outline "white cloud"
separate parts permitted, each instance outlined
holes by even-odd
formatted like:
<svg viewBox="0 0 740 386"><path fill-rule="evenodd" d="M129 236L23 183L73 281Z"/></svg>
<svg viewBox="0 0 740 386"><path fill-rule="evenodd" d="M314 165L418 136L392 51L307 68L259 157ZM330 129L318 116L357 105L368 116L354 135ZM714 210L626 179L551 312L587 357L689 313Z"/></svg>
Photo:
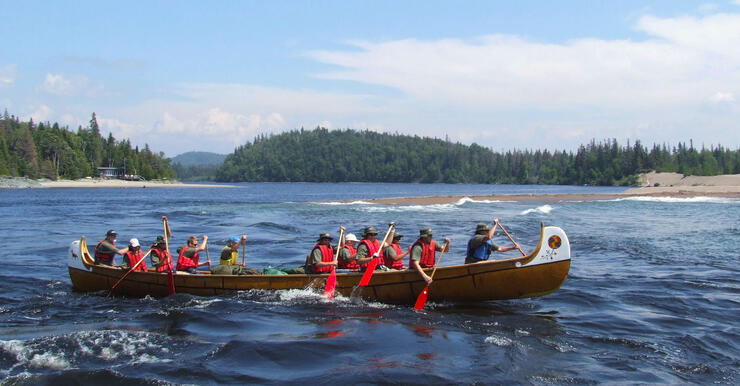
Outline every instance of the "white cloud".
<svg viewBox="0 0 740 386"><path fill-rule="evenodd" d="M104 95L104 90L102 86L97 84L93 84L86 76L79 75L67 76L60 74L47 73L41 86L41 90L49 94L61 96L81 96L92 97Z"/></svg>
<svg viewBox="0 0 740 386"><path fill-rule="evenodd" d="M53 115L53 110L49 107L45 105L42 105L34 109L34 111L29 114L25 117L23 117L23 120L26 121L32 118L36 123L49 121Z"/></svg>
<svg viewBox="0 0 740 386"><path fill-rule="evenodd" d="M72 82L61 75L57 74L51 74L47 73L44 81L42 85L42 89L47 92L52 94L63 95L68 94L72 89Z"/></svg>
<svg viewBox="0 0 740 386"><path fill-rule="evenodd" d="M0 88L4 88L14 86L15 80L17 70L17 66L14 64L10 64L0 67Z"/></svg>
<svg viewBox="0 0 740 386"><path fill-rule="evenodd" d="M717 103L730 103L735 102L735 99L732 93L726 92L716 92L711 98L710 96L710 101Z"/></svg>
<svg viewBox="0 0 740 386"><path fill-rule="evenodd" d="M101 126L119 138L130 138L136 144L150 143L151 147L171 155L191 150L226 152L262 133L272 133L301 127L312 128L318 125L335 129L348 128L407 133L476 143L496 149L527 148L571 149L594 138L640 139L647 142L668 142L701 136L704 142L740 146L736 129L740 111L734 95L740 95L740 30L740 14L714 14L701 17L661 18L647 15L639 18L633 27L649 36L642 41L586 38L557 43L544 43L510 35L489 35L471 39L364 41L351 43L351 49L314 51L307 56L334 67L318 75L321 79L350 81L385 87L374 94L271 87L247 84L181 83L164 91L172 97L153 99L99 113ZM85 83L85 79L48 74L49 89L61 92Z"/></svg>

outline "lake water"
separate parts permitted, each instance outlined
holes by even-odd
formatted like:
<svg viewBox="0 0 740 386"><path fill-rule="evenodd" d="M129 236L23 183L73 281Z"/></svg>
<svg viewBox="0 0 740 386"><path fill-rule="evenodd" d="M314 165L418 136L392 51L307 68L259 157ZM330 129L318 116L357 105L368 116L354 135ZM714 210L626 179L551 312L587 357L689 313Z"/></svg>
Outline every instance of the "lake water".
<svg viewBox="0 0 740 386"><path fill-rule="evenodd" d="M452 205L371 205L361 199L402 196L544 193L615 193L623 188L490 185L348 184L239 184L232 188L82 189L0 190L0 221L3 269L0 273L0 379L13 384L46 384L259 383L479 383L492 384L653 383L738 384L740 363L740 253L740 201L731 198L640 198L578 202L478 202L464 199ZM84 234L93 245L111 228L119 232L119 246L135 236L147 247L162 230L161 215L168 215L174 235L172 245L181 245L190 234L208 234L211 254L216 255L230 235L248 234L247 265L255 268L299 266L321 232L336 233L340 224L357 234L367 224L383 230L394 220L408 247L423 226L432 226L436 238L451 237L451 253L445 255L441 265L462 263L466 243L478 222L498 217L527 252L538 242L540 222L563 227L570 239L573 259L569 276L559 291L541 298L468 304L432 303L422 313L405 306L371 303L340 297L330 301L308 290L246 291L220 297L202 298L181 294L161 299L136 299L73 292L66 267L67 244ZM497 233L496 242L509 246L508 239Z"/></svg>

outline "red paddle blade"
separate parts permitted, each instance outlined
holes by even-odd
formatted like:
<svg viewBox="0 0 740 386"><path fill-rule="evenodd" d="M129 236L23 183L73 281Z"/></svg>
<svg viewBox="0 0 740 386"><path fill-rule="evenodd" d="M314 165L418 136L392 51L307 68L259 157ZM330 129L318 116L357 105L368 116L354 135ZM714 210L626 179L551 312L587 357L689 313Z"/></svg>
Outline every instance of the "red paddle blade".
<svg viewBox="0 0 740 386"><path fill-rule="evenodd" d="M422 310L424 307L427 300L429 286L426 286L421 293L420 293L414 306L414 309L418 310Z"/></svg>
<svg viewBox="0 0 740 386"><path fill-rule="evenodd" d="M327 279L325 291L325 297L329 299L333 299L336 285L336 273L334 268L332 268L332 270L330 274Z"/></svg>
<svg viewBox="0 0 740 386"><path fill-rule="evenodd" d="M369 283L375 269L377 265L377 259L374 259L369 262L366 270L359 284L359 286L367 286Z"/></svg>
<svg viewBox="0 0 740 386"><path fill-rule="evenodd" d="M169 295L173 295L176 293L175 291L174 276L172 271L170 270L168 273L168 287Z"/></svg>

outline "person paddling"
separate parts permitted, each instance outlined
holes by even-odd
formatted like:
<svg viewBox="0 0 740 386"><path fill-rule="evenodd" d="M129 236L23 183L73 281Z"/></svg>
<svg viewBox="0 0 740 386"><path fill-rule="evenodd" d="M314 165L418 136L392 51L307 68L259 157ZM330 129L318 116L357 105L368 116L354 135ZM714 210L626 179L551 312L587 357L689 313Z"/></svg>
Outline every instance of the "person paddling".
<svg viewBox="0 0 740 386"><path fill-rule="evenodd" d="M368 226L364 228L363 234L363 238L360 242L357 249L356 260L359 265L361 270L364 271L367 267L369 262L371 262L374 258L378 260L376 267L376 269L382 269L383 263L383 259L381 255L381 242L377 240L378 232L374 226Z"/></svg>
<svg viewBox="0 0 740 386"><path fill-rule="evenodd" d="M494 225L490 229L486 223L477 223L475 234L468 242L465 264L470 264L488 260L490 257L492 251L500 252L504 252L517 249L516 245L508 247L504 246L500 246L493 242L492 238L499 223L499 219L494 219Z"/></svg>
<svg viewBox="0 0 740 386"><path fill-rule="evenodd" d="M137 265L137 263L141 260L145 258L141 250L139 242L137 238L132 238L129 242L128 250L123 256L123 263L122 268L128 269ZM145 261L142 261L136 268L134 271L137 272L147 272L147 267Z"/></svg>
<svg viewBox="0 0 740 386"><path fill-rule="evenodd" d="M239 253L238 252L240 246L246 244L246 235L242 235L241 237L237 236L233 236L229 238L228 243L222 250L220 256L220 265L237 265L242 266L238 262Z"/></svg>
<svg viewBox="0 0 740 386"><path fill-rule="evenodd" d="M169 272L172 270L173 266L172 261L173 263L172 257L170 253L167 249L165 240L163 236L157 236L155 243L152 246L152 251L150 255L150 261L153 267L158 273Z"/></svg>
<svg viewBox="0 0 740 386"><path fill-rule="evenodd" d="M339 253L338 264L338 269L345 269L353 271L359 271L359 266L356 260L356 254L357 252L355 246L358 240L354 234L350 233L345 236L344 240L340 240L339 245L342 246Z"/></svg>
<svg viewBox="0 0 740 386"><path fill-rule="evenodd" d="M116 254L122 255L128 252L128 248L118 249L115 244L117 236L117 233L112 229L107 231L106 238L100 241L96 246L94 252L94 260L95 264L105 265L110 266L114 266L114 258Z"/></svg>
<svg viewBox="0 0 740 386"><path fill-rule="evenodd" d="M449 249L450 238L444 238L445 245L439 245L432 239L433 233L431 228L426 227L421 229L419 238L411 247L410 268L415 269L426 283L428 285L432 283L432 278L423 271L423 268L430 268L434 266L436 259L436 252L447 252Z"/></svg>
<svg viewBox="0 0 740 386"><path fill-rule="evenodd" d="M308 264L306 266L308 272L318 274L331 272L332 267L336 266L337 262L334 258L334 250L331 245L333 238L328 232L320 234L316 244L312 250L310 255Z"/></svg>
<svg viewBox="0 0 740 386"><path fill-rule="evenodd" d="M403 270L407 268L403 264L403 258L407 256L410 252L410 249L404 252L403 253L402 249L400 245L400 241L403 235L399 233L394 231L392 239L392 244L385 247L382 254L384 261L385 266L391 269L398 270Z"/></svg>
<svg viewBox="0 0 740 386"><path fill-rule="evenodd" d="M198 267L208 264L208 262L199 262L199 253L205 249L207 245L208 236L203 235L203 241L199 246L197 236L190 236L187 241L187 244L178 249L179 254L176 269L179 271L184 271L192 274L197 272Z"/></svg>

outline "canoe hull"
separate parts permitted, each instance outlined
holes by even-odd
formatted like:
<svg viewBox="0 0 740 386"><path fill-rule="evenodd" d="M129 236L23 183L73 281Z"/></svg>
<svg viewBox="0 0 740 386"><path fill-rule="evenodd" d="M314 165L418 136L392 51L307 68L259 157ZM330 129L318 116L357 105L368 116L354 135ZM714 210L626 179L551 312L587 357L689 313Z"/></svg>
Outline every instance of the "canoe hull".
<svg viewBox="0 0 740 386"><path fill-rule="evenodd" d="M570 266L570 247L566 234L559 227L543 227L540 241L536 249L527 256L503 260L488 261L474 264L439 267L429 289L428 300L438 302L445 301L462 302L511 299L541 296L557 290L566 279ZM175 279L176 292L202 296L211 296L252 289L275 290L315 288L322 292L328 275L308 275L302 274L280 275L243 275L245 276L177 273ZM401 271L376 271L367 287L357 288L362 275L358 273L337 273L336 292L346 297L359 296L369 300L402 304L413 304L426 284L414 270ZM68 264L70 277L75 290L86 292L108 291L126 271L118 268L93 265L84 238L71 244ZM167 274L148 272L132 272L115 290L116 294L139 297L147 295L161 297L169 295Z"/></svg>

